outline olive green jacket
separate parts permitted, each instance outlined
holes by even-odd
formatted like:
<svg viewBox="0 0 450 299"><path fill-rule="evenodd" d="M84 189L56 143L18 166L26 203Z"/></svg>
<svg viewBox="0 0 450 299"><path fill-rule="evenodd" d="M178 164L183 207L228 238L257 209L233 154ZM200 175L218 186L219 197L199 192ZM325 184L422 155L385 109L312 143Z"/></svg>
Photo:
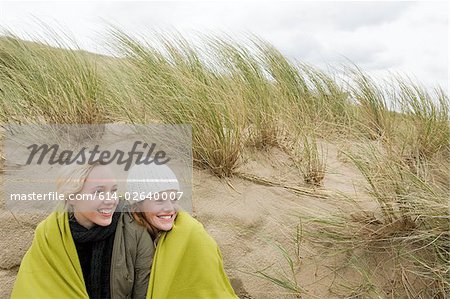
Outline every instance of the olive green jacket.
<svg viewBox="0 0 450 299"><path fill-rule="evenodd" d="M142 299L146 297L147 290L150 276L152 261L155 249L154 245L151 238L146 229L135 222L131 214L127 212L123 212L119 219L116 230L112 255L110 278L111 295L111 299L128 298Z"/></svg>
<svg viewBox="0 0 450 299"><path fill-rule="evenodd" d="M56 298L79 299L88 297L76 249L69 226L68 213L55 211L39 224L36 230L33 242L22 260L11 296L12 299L39 298L39 299ZM146 296L154 251L154 245L149 235L144 227L139 226L128 212L123 212L120 216L115 232L110 275L111 299L128 298L144 299Z"/></svg>

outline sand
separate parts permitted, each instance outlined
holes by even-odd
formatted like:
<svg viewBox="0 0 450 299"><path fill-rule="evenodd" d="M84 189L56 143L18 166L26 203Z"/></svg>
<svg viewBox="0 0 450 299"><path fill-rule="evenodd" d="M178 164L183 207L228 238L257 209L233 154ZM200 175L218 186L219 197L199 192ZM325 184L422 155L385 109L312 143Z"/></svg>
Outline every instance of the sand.
<svg viewBox="0 0 450 299"><path fill-rule="evenodd" d="M314 196L297 194L282 186L294 186L305 188L301 176L285 153L277 149L247 154L246 162L238 171L244 174L249 174L279 183L279 186L265 186L240 177L228 179L218 179L205 170L194 170L193 179L193 214L205 227L218 243L223 254L225 269L239 298L295 298L291 293L266 280L255 276L255 272L266 268L273 269L288 269L280 251L276 246L277 242L288 248L292 247L291 237L299 222L299 213L334 208L333 198L321 199ZM9 297L21 259L31 243L35 227L46 215L45 213L35 214L12 214L1 204L0 212L0 299ZM307 244L302 244L298 262L299 267L296 276L304 289L303 298L338 298L329 288L334 278L328 267L331 261L319 260L315 257L313 248ZM328 168L324 184L317 192L326 191L330 194L340 191L351 196L364 197L363 180L356 170L346 161L340 158L338 147L326 143Z"/></svg>

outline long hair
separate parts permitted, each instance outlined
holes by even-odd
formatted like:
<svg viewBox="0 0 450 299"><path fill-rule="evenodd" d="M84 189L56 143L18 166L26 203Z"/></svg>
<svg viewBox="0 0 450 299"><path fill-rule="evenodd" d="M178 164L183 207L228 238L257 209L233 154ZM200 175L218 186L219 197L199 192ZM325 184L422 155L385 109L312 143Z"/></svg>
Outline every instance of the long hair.
<svg viewBox="0 0 450 299"><path fill-rule="evenodd" d="M139 203L134 203L136 204L131 205L131 213L136 222L140 225L146 228L149 233L151 236L153 241L155 241L158 235L159 231L158 229L151 224L149 222L146 218L145 213L141 211L140 206L139 208Z"/></svg>
<svg viewBox="0 0 450 299"><path fill-rule="evenodd" d="M62 193L64 196L65 202L64 207L69 210L72 210L68 202L68 196L72 194L76 194L80 192L83 188L84 184L86 180L93 168L101 164L98 163L88 164L84 164L80 165L76 163L71 164L63 166L59 171L56 181L57 192Z"/></svg>

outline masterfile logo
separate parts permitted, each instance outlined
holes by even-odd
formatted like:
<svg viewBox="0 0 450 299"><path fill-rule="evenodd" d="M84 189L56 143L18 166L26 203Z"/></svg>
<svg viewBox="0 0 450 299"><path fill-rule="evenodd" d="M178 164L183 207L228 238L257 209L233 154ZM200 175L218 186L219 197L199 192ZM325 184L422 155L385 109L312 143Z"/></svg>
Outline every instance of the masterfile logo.
<svg viewBox="0 0 450 299"><path fill-rule="evenodd" d="M192 177L192 146L191 127L187 125L124 125L112 124L110 125L12 125L6 126L6 135L4 144L5 162L5 173L4 188L6 197L7 207L12 211L47 210L55 207L58 202L72 199L56 192L56 182L61 169L78 165L107 165L110 172L114 174L114 178L118 183L117 195L94 191L90 199L114 200L120 198L134 202L148 195L127 193L126 188L129 170L134 166L141 165L168 167L173 171L180 185L180 191L173 196L185 210L191 211ZM161 180L156 173L155 177L142 177L137 179L155 183ZM75 193L73 198L77 200Z"/></svg>

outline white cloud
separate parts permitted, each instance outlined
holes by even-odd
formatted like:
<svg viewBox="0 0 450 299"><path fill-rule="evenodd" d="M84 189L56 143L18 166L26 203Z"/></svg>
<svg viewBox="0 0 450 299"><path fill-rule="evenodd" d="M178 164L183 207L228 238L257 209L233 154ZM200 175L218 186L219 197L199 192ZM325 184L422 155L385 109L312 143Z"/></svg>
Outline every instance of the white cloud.
<svg viewBox="0 0 450 299"><path fill-rule="evenodd" d="M446 87L448 82L448 4L443 2L247 2L184 2L52 2L38 3L0 2L0 25L7 26L15 31L42 34L41 30L30 19L31 14L50 24L60 23L70 30L84 48L94 51L103 51L102 46L105 26L102 20L107 20L119 25L127 32L146 34L152 29L177 29L188 37L194 32L225 32L237 38L244 33L252 32L269 41L289 57L315 64L320 67L324 67L328 64L339 64L347 58L373 74L385 74L389 72L403 72L416 76L421 81L428 85L440 84Z"/></svg>
<svg viewBox="0 0 450 299"><path fill-rule="evenodd" d="M337 29L351 31L360 28L360 27L381 25L398 19L409 7L413 5L413 2L396 2L392 1L388 2L382 2L378 1L376 2L351 2L335 3L338 4L332 7L332 17L333 23L337 25Z"/></svg>

